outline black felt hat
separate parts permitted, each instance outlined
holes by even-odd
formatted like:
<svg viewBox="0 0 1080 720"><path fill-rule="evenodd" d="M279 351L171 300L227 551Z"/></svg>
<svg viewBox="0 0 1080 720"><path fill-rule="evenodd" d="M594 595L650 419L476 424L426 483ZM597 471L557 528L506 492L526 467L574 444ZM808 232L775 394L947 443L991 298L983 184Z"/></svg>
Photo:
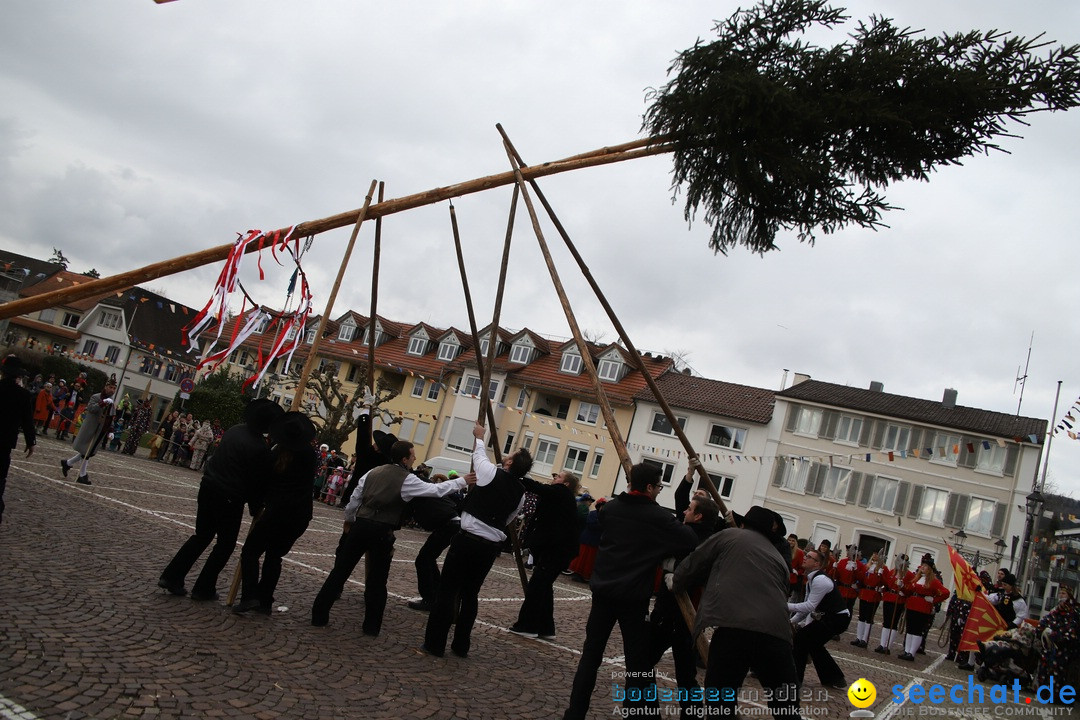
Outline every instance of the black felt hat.
<svg viewBox="0 0 1080 720"><path fill-rule="evenodd" d="M244 411L244 422L258 432L263 433L267 432L273 422L285 414L284 409L276 403L268 399L263 398L250 401Z"/></svg>
<svg viewBox="0 0 1080 720"><path fill-rule="evenodd" d="M287 449L299 450L310 446L316 435L316 428L312 421L304 414L300 412L286 412L273 422L269 431L271 437L275 443Z"/></svg>

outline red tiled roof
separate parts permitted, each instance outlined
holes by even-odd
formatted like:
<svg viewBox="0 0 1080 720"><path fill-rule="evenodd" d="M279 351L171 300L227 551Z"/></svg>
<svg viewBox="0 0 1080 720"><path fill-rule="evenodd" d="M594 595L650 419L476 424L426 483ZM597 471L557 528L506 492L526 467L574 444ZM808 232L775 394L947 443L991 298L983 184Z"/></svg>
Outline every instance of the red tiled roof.
<svg viewBox="0 0 1080 720"><path fill-rule="evenodd" d="M775 401L775 391L693 376L671 371L660 376L656 383L665 400L673 407L762 424L766 424L771 420ZM646 402L655 402L652 392L647 387L636 395L635 399Z"/></svg>
<svg viewBox="0 0 1080 720"><path fill-rule="evenodd" d="M20 291L19 295L24 298L33 297L50 292L75 286L93 280L93 278L77 273L62 270L43 281L24 288ZM62 306L84 311L90 310L103 299L118 293L128 292L130 287L121 290L98 294L88 298L68 303Z"/></svg>
<svg viewBox="0 0 1080 720"><path fill-rule="evenodd" d="M806 380L784 391L777 393L778 397L817 403L907 420L1004 438L1026 438L1033 435L1041 442L1046 433L1048 422L1042 419L1015 416L1004 413L961 406L947 408L939 401L926 400L813 380Z"/></svg>

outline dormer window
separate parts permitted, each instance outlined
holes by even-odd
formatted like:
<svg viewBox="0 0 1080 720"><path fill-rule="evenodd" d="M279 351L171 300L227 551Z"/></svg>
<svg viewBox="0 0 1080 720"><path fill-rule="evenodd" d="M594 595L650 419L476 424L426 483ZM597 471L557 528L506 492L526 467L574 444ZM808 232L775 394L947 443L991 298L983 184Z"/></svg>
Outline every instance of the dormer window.
<svg viewBox="0 0 1080 720"><path fill-rule="evenodd" d="M438 359L442 361L451 361L455 359L458 353L459 345L452 341L445 341L440 344L439 348Z"/></svg>
<svg viewBox="0 0 1080 720"><path fill-rule="evenodd" d="M521 344L513 346L510 362L518 364L527 364L531 359L533 349L526 345Z"/></svg>
<svg viewBox="0 0 1080 720"><path fill-rule="evenodd" d="M375 345L376 347L381 344L384 338L384 332L376 325L375 332ZM365 345L369 345L370 334L371 326L365 329L362 344Z"/></svg>
<svg viewBox="0 0 1080 720"><path fill-rule="evenodd" d="M427 344L427 339L420 336L415 336L410 339L409 346L407 352L409 355L422 356L426 350Z"/></svg>
<svg viewBox="0 0 1080 720"><path fill-rule="evenodd" d="M479 357L486 358L488 354L489 345L489 341L486 337L480 341L480 348Z"/></svg>
<svg viewBox="0 0 1080 720"><path fill-rule="evenodd" d="M308 344L314 344L317 332L317 327L313 327L306 332L305 341Z"/></svg>
<svg viewBox="0 0 1080 720"><path fill-rule="evenodd" d="M102 310L98 317L97 325L109 329L116 329L121 325L120 313L106 310Z"/></svg>
<svg viewBox="0 0 1080 720"><path fill-rule="evenodd" d="M256 333L260 334L265 333L268 327L270 322L270 318L264 315L260 320L255 330Z"/></svg>
<svg viewBox="0 0 1080 720"><path fill-rule="evenodd" d="M620 378L623 366L622 362L615 360L605 359L600 361L597 372L600 379L613 382L617 382Z"/></svg>
<svg viewBox="0 0 1080 720"><path fill-rule="evenodd" d="M338 340L347 342L352 341L355 336L356 330L356 326L352 324L343 324L340 328L338 338Z"/></svg>
<svg viewBox="0 0 1080 720"><path fill-rule="evenodd" d="M295 339L297 334L297 328L294 326L290 327L286 334L286 340L291 341Z"/></svg>
<svg viewBox="0 0 1080 720"><path fill-rule="evenodd" d="M564 373L576 375L580 374L582 366L582 360L581 356L574 353L567 352L563 354L560 371Z"/></svg>

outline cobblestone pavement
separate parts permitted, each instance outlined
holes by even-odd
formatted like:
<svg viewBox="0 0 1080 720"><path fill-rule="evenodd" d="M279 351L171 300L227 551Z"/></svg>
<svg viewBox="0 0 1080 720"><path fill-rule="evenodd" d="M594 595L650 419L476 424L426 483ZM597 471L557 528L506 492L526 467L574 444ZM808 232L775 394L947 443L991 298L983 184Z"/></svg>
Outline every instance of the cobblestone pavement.
<svg viewBox="0 0 1080 720"><path fill-rule="evenodd" d="M590 599L587 586L561 578L556 585L557 641L523 639L508 632L523 596L510 556L501 556L485 585L470 657L432 658L419 652L425 616L404 606L417 593L412 561L425 536L411 529L399 531L383 633L376 639L361 635L363 570L359 567L324 628L310 626L310 603L330 568L341 527L342 510L317 503L311 527L286 559L273 616L235 616L221 602L201 603L171 596L156 588L157 575L192 530L199 473L147 460L143 450L136 458L104 451L91 461L89 487L61 477L59 460L70 453L70 444L43 437L31 459L15 451L6 496L7 505L0 539L0 718L321 718L550 718L562 715L578 656ZM832 647L850 682L864 676L877 687L876 715L918 714L919 707L890 703L893 685L967 682L968 676L944 661L936 645L912 665L850 647L847 634ZM812 668L807 670L803 709L806 717L847 717L853 709L844 692L821 687ZM620 710L610 694L621 670L622 640L615 632L597 682L592 717L608 718ZM760 713L763 706L751 698L757 686L749 680L743 710ZM672 666L668 657L659 666L662 687L671 687ZM218 583L224 598L238 552ZM674 717L675 706L664 706L665 715Z"/></svg>

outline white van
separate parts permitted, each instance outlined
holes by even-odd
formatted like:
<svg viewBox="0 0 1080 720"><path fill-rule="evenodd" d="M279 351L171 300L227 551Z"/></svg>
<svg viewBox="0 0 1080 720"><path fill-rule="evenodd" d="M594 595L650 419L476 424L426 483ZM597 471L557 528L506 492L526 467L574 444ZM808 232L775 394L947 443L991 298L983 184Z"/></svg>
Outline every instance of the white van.
<svg viewBox="0 0 1080 720"><path fill-rule="evenodd" d="M431 468L431 475L433 476L437 474L448 475L451 470L455 471L460 475L464 475L470 471L470 462L464 460L443 456L426 459L423 463Z"/></svg>

